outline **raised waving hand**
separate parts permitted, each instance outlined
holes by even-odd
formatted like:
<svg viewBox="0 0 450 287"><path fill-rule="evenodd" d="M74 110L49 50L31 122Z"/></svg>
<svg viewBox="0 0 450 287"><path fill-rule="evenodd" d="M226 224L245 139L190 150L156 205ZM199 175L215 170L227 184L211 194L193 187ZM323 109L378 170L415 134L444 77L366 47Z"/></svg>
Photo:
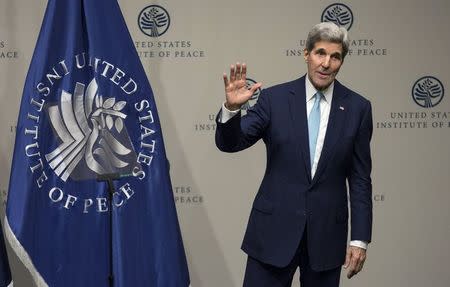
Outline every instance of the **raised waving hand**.
<svg viewBox="0 0 450 287"><path fill-rule="evenodd" d="M229 80L226 73L223 74L223 78L225 87L226 100L225 107L230 110L234 111L240 109L242 105L246 103L249 100L256 90L262 86L262 83L259 82L253 85L249 88L247 88L246 83L246 77L247 67L245 63L241 64L236 62L236 65L231 65Z"/></svg>

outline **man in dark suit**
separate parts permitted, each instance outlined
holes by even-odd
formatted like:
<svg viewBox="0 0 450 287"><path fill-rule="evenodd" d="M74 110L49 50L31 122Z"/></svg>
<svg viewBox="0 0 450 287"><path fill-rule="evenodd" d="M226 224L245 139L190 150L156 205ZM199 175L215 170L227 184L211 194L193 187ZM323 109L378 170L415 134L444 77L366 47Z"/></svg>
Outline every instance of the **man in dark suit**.
<svg viewBox="0 0 450 287"><path fill-rule="evenodd" d="M319 23L309 32L303 56L307 65L307 74L296 80L268 88L262 91L257 103L242 118L239 111L241 107L262 84L258 83L246 89L246 64L232 65L229 78L224 74L226 100L217 118L216 144L219 149L226 152L237 152L249 147L262 138L266 146L267 162L265 174L253 204L242 247L248 256L244 282L245 287L279 287L291 286L294 273L299 266L301 287L335 287L339 285L341 266L348 269L347 277L350 278L361 270L365 261L367 245L371 240L372 219L370 142L373 128L370 102L338 82L335 78L348 51L349 42L346 30L331 23ZM347 248L348 214L348 201L350 202L351 218L351 241Z"/></svg>

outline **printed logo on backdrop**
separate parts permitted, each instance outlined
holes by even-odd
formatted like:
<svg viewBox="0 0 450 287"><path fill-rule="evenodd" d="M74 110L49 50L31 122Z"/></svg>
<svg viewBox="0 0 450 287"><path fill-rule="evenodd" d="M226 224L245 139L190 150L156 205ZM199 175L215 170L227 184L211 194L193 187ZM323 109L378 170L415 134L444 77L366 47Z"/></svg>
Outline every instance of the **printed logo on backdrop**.
<svg viewBox="0 0 450 287"><path fill-rule="evenodd" d="M202 195L198 193L195 189L190 186L186 185L174 185L172 186L174 199L175 204L180 205L197 205L202 204L204 200ZM169 163L169 171L170 169L170 161Z"/></svg>
<svg viewBox="0 0 450 287"><path fill-rule="evenodd" d="M385 201L386 201L386 195L382 193L378 194L373 194L372 199L373 201L377 203L381 203Z"/></svg>
<svg viewBox="0 0 450 287"><path fill-rule="evenodd" d="M92 197L83 191L77 194L65 190L66 184L76 181L95 179L100 175L116 173L143 180L147 175L147 168L152 168L155 148L158 144L157 129L150 104L143 94L136 93L139 87L136 81L114 63L84 53L80 53L70 58L61 60L58 64L49 68L43 79L36 86L36 95L31 98L28 113L25 120L24 133L31 143L26 145L24 152L29 159L29 167L36 179L36 188L41 189L45 182L52 182L54 186L45 191L48 195L48 200L69 210L73 208L83 213L108 211L107 198ZM113 197L113 208L123 207L134 195L134 186L128 182L118 188ZM49 146L40 146L39 138L42 133L39 128L48 126L42 122L48 120L48 125L52 127L54 140L47 141L57 143ZM71 73L72 83L61 88L54 88L55 84ZM77 79L80 70L89 70L82 74L92 73L90 79ZM137 134L133 132L135 138L131 138L127 130L139 130ZM115 96L109 95L108 92L113 92ZM133 142L139 143L134 148ZM102 86L98 85L101 80Z"/></svg>
<svg viewBox="0 0 450 287"><path fill-rule="evenodd" d="M391 111L382 119L376 122L376 129L416 129L433 128L437 129L450 128L450 111L441 109L439 104L443 101L445 88L442 82L436 76L423 76L411 83L411 95L403 95L403 98L409 103L410 111ZM417 107L420 107L421 111L417 111Z"/></svg>
<svg viewBox="0 0 450 287"><path fill-rule="evenodd" d="M14 60L19 58L19 51L16 49L9 47L9 46L6 40L1 40L0 38L0 62L6 60Z"/></svg>
<svg viewBox="0 0 450 287"><path fill-rule="evenodd" d="M196 190L190 186L184 185L180 185L182 186L174 186L173 188L174 200L177 205L195 205L202 204L204 201L203 196L199 194Z"/></svg>
<svg viewBox="0 0 450 287"><path fill-rule="evenodd" d="M240 108L244 111L246 111L250 108L256 103L261 92L261 88L259 88L253 93L252 97ZM246 85L247 89L250 89L250 87L257 83L257 82L252 79L248 78L246 80Z"/></svg>
<svg viewBox="0 0 450 287"><path fill-rule="evenodd" d="M177 25L175 20L172 25L170 10L165 7L158 5L151 5L142 9L137 18L137 24L144 37L135 41L135 45L140 58L154 59L161 58L192 60L206 57L206 52L203 48L195 47L192 40L183 38L182 39L174 37L174 31L179 31L180 35L186 27L186 25Z"/></svg>
<svg viewBox="0 0 450 287"><path fill-rule="evenodd" d="M340 3L336 3L328 6L323 12L321 18L321 22L332 22L339 26L344 27L349 31L353 23L353 14L351 10L347 5Z"/></svg>
<svg viewBox="0 0 450 287"><path fill-rule="evenodd" d="M204 133L214 133L216 129L216 114L221 106L218 106L216 110L210 112L204 120L194 123L194 131ZM242 114L245 114L257 101L261 92L261 88L258 88L254 93L248 102L244 104L241 108ZM247 78L246 85L247 89L250 89L250 85L251 86L257 82L251 78Z"/></svg>
<svg viewBox="0 0 450 287"><path fill-rule="evenodd" d="M369 36L360 37L355 33L349 32L350 40L349 50L347 56L370 57L380 57L388 55L388 48L377 45L377 40L370 36L370 33L363 33ZM353 25L359 23L354 23L355 17L353 12L350 6L342 3L334 3L324 8L321 12L317 11L320 16L319 22L332 22L349 30L353 27ZM288 48L284 49L284 56L289 57L301 57L306 46L306 31L304 39L300 39L295 43L293 48ZM360 27L360 30L365 30L365 27ZM371 28L373 27L366 27Z"/></svg>
<svg viewBox="0 0 450 287"><path fill-rule="evenodd" d="M417 105L426 108L431 108L437 106L441 101L444 95L444 88L440 80L434 77L430 76L425 76L416 81L412 89L412 96Z"/></svg>
<svg viewBox="0 0 450 287"><path fill-rule="evenodd" d="M138 24L141 31L146 35L152 37L158 37L164 34L168 29L170 25L170 18L169 14L166 9L158 5L150 5L142 10L139 15L138 20Z"/></svg>

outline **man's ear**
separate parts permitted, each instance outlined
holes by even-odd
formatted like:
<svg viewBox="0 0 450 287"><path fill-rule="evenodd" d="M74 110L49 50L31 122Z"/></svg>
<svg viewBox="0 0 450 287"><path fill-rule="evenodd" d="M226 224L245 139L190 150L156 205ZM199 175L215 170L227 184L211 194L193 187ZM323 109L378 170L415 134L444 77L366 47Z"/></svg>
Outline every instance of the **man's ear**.
<svg viewBox="0 0 450 287"><path fill-rule="evenodd" d="M309 51L305 48L303 51L303 54L305 62L308 62L309 55Z"/></svg>

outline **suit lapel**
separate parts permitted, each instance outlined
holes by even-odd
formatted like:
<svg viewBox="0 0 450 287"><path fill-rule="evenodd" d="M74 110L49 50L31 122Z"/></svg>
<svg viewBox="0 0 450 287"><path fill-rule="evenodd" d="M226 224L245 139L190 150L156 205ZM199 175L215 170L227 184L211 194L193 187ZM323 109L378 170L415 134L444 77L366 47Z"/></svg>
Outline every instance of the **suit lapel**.
<svg viewBox="0 0 450 287"><path fill-rule="evenodd" d="M300 139L299 142L301 154L304 161L305 171L307 175L308 180L311 181L310 155L309 150L308 126L307 123L306 100L305 81L305 75L296 81L290 91L289 100L289 104L290 114L292 118L294 133L295 137Z"/></svg>
<svg viewBox="0 0 450 287"><path fill-rule="evenodd" d="M328 163L330 158L333 153L334 147L342 134L342 129L344 125L345 121L346 114L348 109L346 111L346 95L344 92L343 86L337 81L335 81L332 103L323 147L321 153L318 165L312 184L316 183L325 169Z"/></svg>

